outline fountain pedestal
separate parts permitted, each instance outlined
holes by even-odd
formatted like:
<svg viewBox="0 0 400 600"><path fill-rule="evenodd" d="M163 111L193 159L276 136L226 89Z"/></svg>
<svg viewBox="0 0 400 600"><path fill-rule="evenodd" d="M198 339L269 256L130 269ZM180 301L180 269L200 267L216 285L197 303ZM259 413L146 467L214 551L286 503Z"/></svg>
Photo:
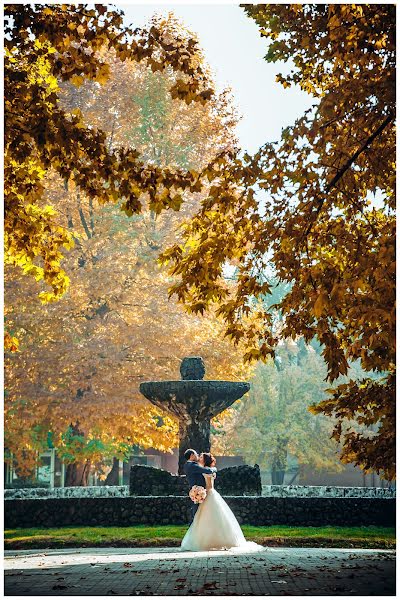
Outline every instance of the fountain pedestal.
<svg viewBox="0 0 400 600"><path fill-rule="evenodd" d="M179 473L183 472L182 468L184 463L183 453L189 448L198 449L198 451L210 452L211 443L210 442L210 421L208 418L206 421L198 422L199 423L193 422L185 424L182 420L179 423Z"/></svg>
<svg viewBox="0 0 400 600"><path fill-rule="evenodd" d="M204 381L203 377L205 372L203 359L197 357L188 357L182 360L181 369L182 380L146 382L140 384L140 392L155 405L178 419L179 423L179 473L183 473L183 467L185 462L184 453L186 449L193 448L199 452L204 451L210 451L210 422L212 418L230 406L250 390L250 384L245 382L219 381Z"/></svg>

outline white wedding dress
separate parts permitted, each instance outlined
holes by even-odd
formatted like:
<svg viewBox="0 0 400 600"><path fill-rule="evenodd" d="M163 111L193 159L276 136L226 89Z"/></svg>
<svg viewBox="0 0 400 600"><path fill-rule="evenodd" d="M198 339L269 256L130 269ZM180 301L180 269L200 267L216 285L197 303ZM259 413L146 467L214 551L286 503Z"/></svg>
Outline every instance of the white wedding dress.
<svg viewBox="0 0 400 600"><path fill-rule="evenodd" d="M227 550L254 552L264 551L265 548L253 542L248 542L245 538L238 522L230 508L221 496L214 488L214 475L204 475L206 483L207 496L204 501L200 504L193 521L183 539L181 545L181 550L190 551Z"/></svg>

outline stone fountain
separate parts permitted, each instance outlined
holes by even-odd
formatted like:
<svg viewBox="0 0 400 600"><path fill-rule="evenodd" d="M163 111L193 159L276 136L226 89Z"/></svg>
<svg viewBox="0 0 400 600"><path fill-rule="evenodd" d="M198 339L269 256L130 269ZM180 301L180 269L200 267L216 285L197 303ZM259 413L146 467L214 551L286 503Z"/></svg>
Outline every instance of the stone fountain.
<svg viewBox="0 0 400 600"><path fill-rule="evenodd" d="M184 453L186 449L193 448L199 451L210 451L210 420L230 406L250 389L250 383L215 380L204 381L205 369L203 358L197 357L187 357L182 360L180 370L182 379L174 381L162 381L144 382L140 384L140 392L155 405L178 419L179 423L179 473L183 473Z"/></svg>

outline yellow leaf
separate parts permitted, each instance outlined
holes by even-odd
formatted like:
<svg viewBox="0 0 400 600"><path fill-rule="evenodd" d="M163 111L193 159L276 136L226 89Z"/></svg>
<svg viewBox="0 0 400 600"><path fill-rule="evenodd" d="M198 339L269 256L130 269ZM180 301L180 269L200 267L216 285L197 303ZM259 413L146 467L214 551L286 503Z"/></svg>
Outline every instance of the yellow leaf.
<svg viewBox="0 0 400 600"><path fill-rule="evenodd" d="M324 309L327 305L328 303L328 299L327 294L323 292L318 297L315 303L314 304L314 313L317 318L321 316Z"/></svg>
<svg viewBox="0 0 400 600"><path fill-rule="evenodd" d="M78 87L79 87L83 84L84 80L85 79L81 76L75 75L70 79L71 83L72 83Z"/></svg>

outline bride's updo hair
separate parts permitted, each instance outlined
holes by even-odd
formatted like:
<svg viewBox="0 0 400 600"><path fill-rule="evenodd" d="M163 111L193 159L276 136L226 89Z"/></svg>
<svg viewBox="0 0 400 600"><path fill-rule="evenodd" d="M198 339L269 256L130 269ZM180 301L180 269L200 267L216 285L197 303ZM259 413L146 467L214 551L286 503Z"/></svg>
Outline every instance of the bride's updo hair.
<svg viewBox="0 0 400 600"><path fill-rule="evenodd" d="M210 453L206 452L203 452L202 454L204 462L204 466L206 467L210 467L215 466L216 462L216 460L214 456Z"/></svg>

